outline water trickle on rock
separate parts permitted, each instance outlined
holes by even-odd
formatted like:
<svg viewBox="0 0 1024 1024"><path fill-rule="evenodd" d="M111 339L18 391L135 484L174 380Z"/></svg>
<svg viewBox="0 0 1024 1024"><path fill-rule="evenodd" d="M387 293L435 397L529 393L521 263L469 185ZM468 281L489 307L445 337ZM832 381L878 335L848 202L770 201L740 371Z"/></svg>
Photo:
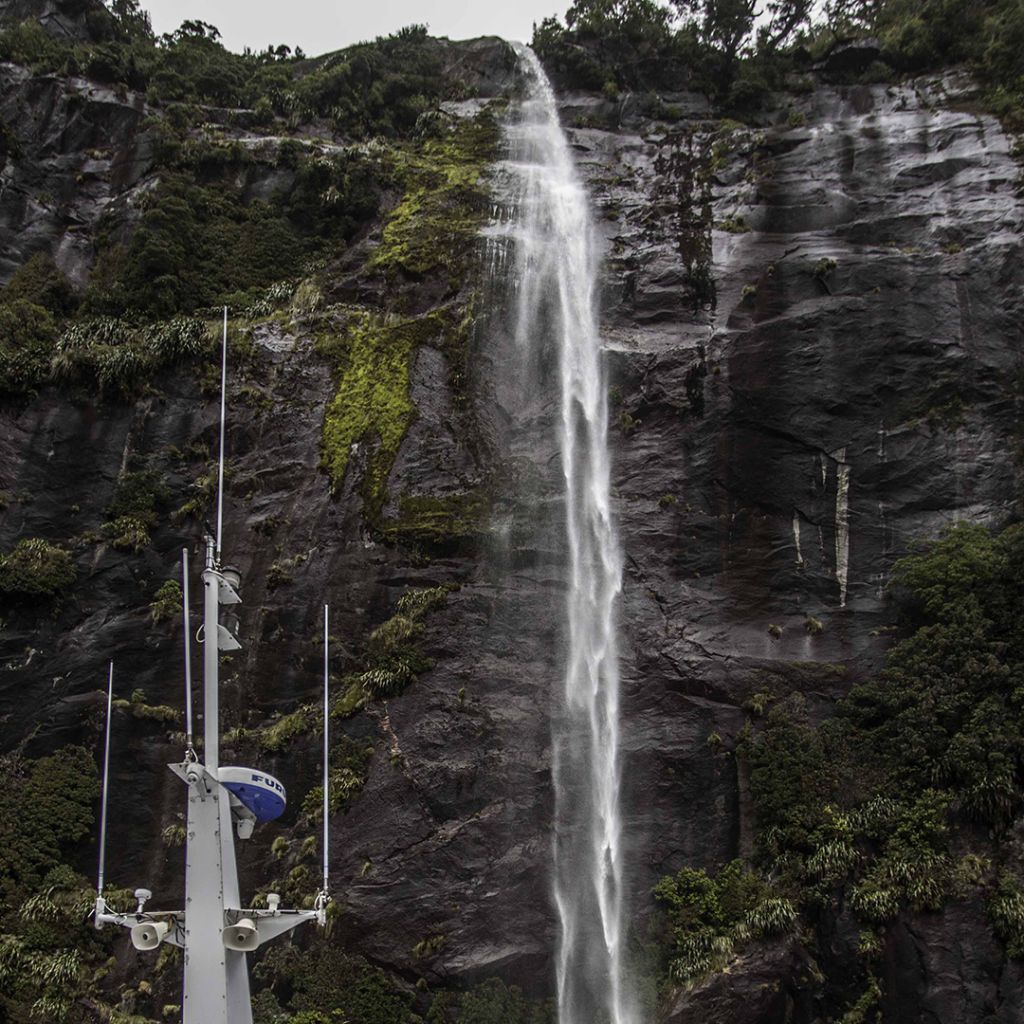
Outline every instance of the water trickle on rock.
<svg viewBox="0 0 1024 1024"><path fill-rule="evenodd" d="M564 685L555 704L552 729L553 782L555 791L554 896L560 923L557 975L559 1024L633 1024L635 1018L624 978L624 907L620 778L617 607L621 588L622 560L610 506L607 387L603 371L596 305L598 261L587 198L559 121L553 90L538 60L527 47L518 49L525 87L518 123L511 129L510 168L518 182L513 233L517 263L516 340L522 348L557 346L561 409L558 429L563 472L568 566L567 634Z"/></svg>

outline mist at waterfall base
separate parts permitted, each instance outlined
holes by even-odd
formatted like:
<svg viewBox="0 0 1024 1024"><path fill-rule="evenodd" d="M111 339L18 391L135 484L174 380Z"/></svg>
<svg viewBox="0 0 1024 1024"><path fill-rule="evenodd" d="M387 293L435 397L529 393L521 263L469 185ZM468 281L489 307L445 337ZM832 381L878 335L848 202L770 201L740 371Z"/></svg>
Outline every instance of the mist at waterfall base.
<svg viewBox="0 0 1024 1024"><path fill-rule="evenodd" d="M504 229L514 245L516 295L514 305L516 343L524 363L549 363L558 375L560 412L554 420L561 458L567 583L564 677L554 686L552 718L552 774L555 802L553 838L554 900L560 926L556 961L559 1024L632 1024L637 1018L625 976L622 826L620 805L619 688L616 616L623 565L611 513L607 432L607 397L596 308L599 263L591 225L588 200L559 122L553 90L537 58L527 47L517 47L525 91L509 131L509 172L513 180L513 211Z"/></svg>

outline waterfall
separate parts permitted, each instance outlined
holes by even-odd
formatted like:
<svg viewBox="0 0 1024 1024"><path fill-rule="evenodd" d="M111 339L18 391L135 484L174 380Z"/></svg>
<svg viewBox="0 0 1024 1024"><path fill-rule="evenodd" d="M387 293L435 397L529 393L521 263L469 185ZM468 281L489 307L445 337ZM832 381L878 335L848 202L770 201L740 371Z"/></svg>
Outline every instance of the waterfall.
<svg viewBox="0 0 1024 1024"><path fill-rule="evenodd" d="M552 719L552 769L555 800L554 855L554 897L560 928L556 965L560 1024L630 1024L634 1018L624 980L624 919L619 747L619 688L616 619L622 572L621 556L611 513L607 432L607 387L602 366L596 304L598 262L587 198L559 122L553 90L535 54L524 46L518 49L525 86L519 121L511 129L510 171L517 182L516 213L511 227L517 260L516 341L523 350L556 344L561 414L557 419L564 487L568 598L564 679Z"/></svg>

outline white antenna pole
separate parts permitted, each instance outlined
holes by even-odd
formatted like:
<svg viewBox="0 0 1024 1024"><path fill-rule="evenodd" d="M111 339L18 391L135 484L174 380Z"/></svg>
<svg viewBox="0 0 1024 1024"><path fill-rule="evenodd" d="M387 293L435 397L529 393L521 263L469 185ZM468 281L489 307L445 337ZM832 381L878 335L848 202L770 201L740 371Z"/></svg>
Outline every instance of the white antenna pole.
<svg viewBox="0 0 1024 1024"><path fill-rule="evenodd" d="M325 603L324 608L324 701L323 738L324 742L323 757L323 891L325 898L329 890L328 885L329 861L328 852L329 828L328 818L329 812L329 651L329 606Z"/></svg>
<svg viewBox="0 0 1024 1024"><path fill-rule="evenodd" d="M191 646L191 636L189 602L188 548L182 548L182 557L184 648L184 659L186 692L185 707L186 729L186 757L192 760L194 756L192 701Z"/></svg>
<svg viewBox="0 0 1024 1024"><path fill-rule="evenodd" d="M224 466L225 448L226 390L228 331L228 307L224 306L223 314L222 369L220 412L220 432L218 482L217 517L216 548L216 557L219 564L221 552L223 517Z"/></svg>
<svg viewBox="0 0 1024 1024"><path fill-rule="evenodd" d="M106 721L102 793L101 806L100 836L97 893L97 903L102 898L105 882L105 844L106 832L110 747L114 664L112 659L109 668Z"/></svg>

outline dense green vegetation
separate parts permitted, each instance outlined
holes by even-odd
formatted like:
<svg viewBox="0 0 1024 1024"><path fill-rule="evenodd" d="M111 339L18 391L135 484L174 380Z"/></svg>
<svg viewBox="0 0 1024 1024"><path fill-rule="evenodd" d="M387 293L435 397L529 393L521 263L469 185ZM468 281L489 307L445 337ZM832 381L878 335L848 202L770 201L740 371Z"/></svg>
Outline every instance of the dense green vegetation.
<svg viewBox="0 0 1024 1024"><path fill-rule="evenodd" d="M966 64L987 84L990 104L1020 126L1024 89L1024 12L1018 0L981 0L975 3L947 0L829 0L819 12L808 0L776 0L766 6L767 18L758 19L755 0L673 0L669 7L650 0L574 0L563 21L547 18L535 29L534 46L544 61L567 85L602 90L613 100L623 90L678 90L692 88L709 92L738 112L757 105L769 89L784 87L787 73L807 70L835 44L869 36L880 40L880 61L860 73L875 81L901 73L933 71L956 64Z"/></svg>
<svg viewBox="0 0 1024 1024"><path fill-rule="evenodd" d="M141 219L127 242L115 241L116 231L100 247L100 255L83 304L89 313L121 317L166 318L225 303L239 310L253 304L275 281L294 278L328 246L342 244L377 210L379 186L374 184L373 161L349 150L329 157L314 149L278 147L277 164L292 169L291 185L276 192L270 201L247 200L238 179L255 160L243 146L204 139L192 140L145 198Z"/></svg>
<svg viewBox="0 0 1024 1024"><path fill-rule="evenodd" d="M83 75L103 84L143 92L152 104L195 103L228 108L249 108L265 123L279 117L292 126L322 118L332 129L357 138L404 135L415 127L420 115L434 107L446 88L436 50L424 26L412 26L392 35L311 61L286 46L271 46L259 53L233 54L222 45L217 27L198 20L185 20L176 32L157 37L136 0L117 0L106 13L95 4L91 42L74 44L51 37L35 21L27 21L0 32L0 59L23 64L42 74Z"/></svg>
<svg viewBox="0 0 1024 1024"><path fill-rule="evenodd" d="M736 944L748 939L774 935L792 928L796 924L797 915L793 903L779 894L757 874L737 860L726 865L712 878L705 871L686 868L661 880L654 890L655 898L665 907L672 935L668 974L673 981L683 982L724 965L732 954Z"/></svg>
<svg viewBox="0 0 1024 1024"><path fill-rule="evenodd" d="M0 759L0 1017L15 1024L44 1020L59 1024L87 1020L86 1004L99 1005L99 983L109 951L103 937L84 920L96 895L87 882L63 862L92 828L92 806L98 794L97 771L91 755L81 747L72 746L31 762L15 752Z"/></svg>
<svg viewBox="0 0 1024 1024"><path fill-rule="evenodd" d="M77 574L71 554L64 549L41 538L22 538L11 551L0 556L0 593L21 598L49 598L58 597L74 583Z"/></svg>
<svg viewBox="0 0 1024 1024"><path fill-rule="evenodd" d="M152 470L126 473L118 480L103 531L115 547L138 552L150 544L150 532L157 523L157 512L159 504L167 498L167 490L158 473Z"/></svg>
<svg viewBox="0 0 1024 1024"><path fill-rule="evenodd" d="M1024 800L1024 594L1019 586L1024 562L1024 526L1011 526L995 537L981 526L960 524L920 552L902 559L894 570L908 633L890 650L886 668L876 678L857 686L838 705L836 715L817 726L808 722L802 696L781 697L760 725L748 724L737 751L748 765L757 826L756 879L732 864L712 880L701 872L685 871L660 883L656 895L668 906L675 944L674 974L678 979L715 966L714 952L725 958L734 940L756 934L753 918L764 899L781 899L811 919L843 898L865 928L867 948L878 944L870 935L904 912L935 910L977 885L984 888L994 929L1015 957L1024 952L1024 867L1012 845L998 843L1019 816ZM767 898L764 879L769 877L775 895Z"/></svg>
<svg viewBox="0 0 1024 1024"><path fill-rule="evenodd" d="M471 252L464 240L479 222L476 183L488 151L481 139L498 136L492 119L449 133L436 107L441 98L460 95L460 87L442 75L437 46L419 26L312 61L279 45L259 54L227 52L212 25L187 20L177 32L156 38L135 0L116 0L108 11L95 4L89 17L91 40L74 44L52 38L33 20L0 31L0 56L40 73L77 74L124 89L144 91L151 108L140 135L149 145L152 181L127 208L118 204L101 220L93 240L97 256L86 290L78 295L47 254L39 252L24 264L0 296L0 396L29 396L47 381L80 385L113 398L131 396L177 359L192 358L206 347L205 332L184 316L227 304L235 311L264 316L375 219L385 191L398 190L405 196L390 216L374 268L381 272L425 273L442 266L454 282ZM236 123L259 126L275 141L245 146L232 131ZM332 133L350 143L383 136L391 146L327 145ZM260 177L277 183L269 194L250 187ZM286 138L302 126L302 138Z"/></svg>
<svg viewBox="0 0 1024 1024"><path fill-rule="evenodd" d="M254 1000L254 1024L336 1024L343 1021L365 1024L549 1024L554 1019L550 1005L527 1000L516 986L508 986L494 977L465 992L441 991L431 998L425 1018L414 1011L414 1000L408 988L399 987L384 972L361 957L347 954L320 939L309 949L274 946L255 971L269 985Z"/></svg>

